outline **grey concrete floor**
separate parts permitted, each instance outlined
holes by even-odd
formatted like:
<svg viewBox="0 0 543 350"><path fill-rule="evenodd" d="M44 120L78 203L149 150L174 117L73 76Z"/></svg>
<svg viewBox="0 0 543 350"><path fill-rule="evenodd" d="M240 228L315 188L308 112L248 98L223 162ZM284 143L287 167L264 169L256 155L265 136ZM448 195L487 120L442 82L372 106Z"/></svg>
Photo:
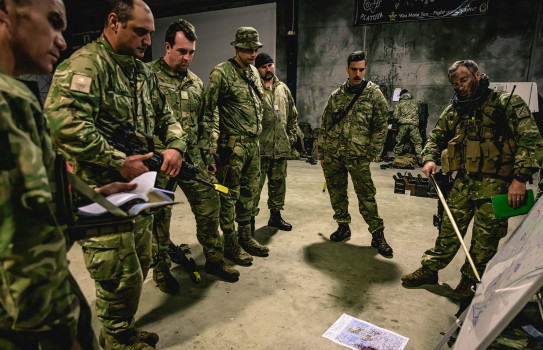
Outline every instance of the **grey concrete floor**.
<svg viewBox="0 0 543 350"><path fill-rule="evenodd" d="M358 210L357 201L350 182L349 191L352 239L343 243L332 242L327 238L336 228L328 194L321 193L324 177L320 165L311 165L294 159L288 163L287 194L283 217L294 226L291 232L278 231L266 226L269 215L266 204L267 191L265 186L260 203L261 212L256 221L256 239L271 248L269 257L256 259L251 267L237 267L241 274L239 282L229 283L204 273L205 260L201 247L196 239L194 217L182 192L178 191L177 196L183 203L175 206L171 230L175 244L188 243L202 276L201 284L194 284L181 266L174 265L171 271L181 284L181 289L177 295L162 294L151 280L151 272L145 281L136 320L139 328L159 333L159 349L340 349L345 348L322 337L323 333L344 313L410 338L406 350L432 349L453 322L458 308L448 297L461 278L459 270L465 259L464 253L460 251L450 265L439 273L439 285L420 289L406 289L401 286L400 276L419 268L422 253L434 244L438 232L431 222L437 207L437 200L393 193L393 176L399 169L380 170L379 163L372 163L371 169L376 187L379 212L385 223L385 236L395 252L392 259L383 258L370 246L371 236ZM94 284L85 268L80 248L76 245L69 251L70 267L93 309L96 300ZM509 232L518 226L523 217L510 219ZM99 321L94 316L94 328L100 330ZM411 171L414 176L421 172L419 168Z"/></svg>

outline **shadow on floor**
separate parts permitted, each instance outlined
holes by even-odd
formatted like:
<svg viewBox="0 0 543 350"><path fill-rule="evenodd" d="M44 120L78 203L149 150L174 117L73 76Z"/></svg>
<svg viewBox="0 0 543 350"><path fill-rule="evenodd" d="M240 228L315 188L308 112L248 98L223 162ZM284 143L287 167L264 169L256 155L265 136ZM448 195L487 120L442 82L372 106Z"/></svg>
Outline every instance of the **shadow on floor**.
<svg viewBox="0 0 543 350"><path fill-rule="evenodd" d="M393 283L400 280L400 271L393 259L385 259L378 255L377 250L369 246L359 246L351 244L347 241L342 243L332 242L319 233L324 238L322 242L304 247L304 259L309 265L338 280L343 287L331 296L337 298L337 302L346 307L362 310L367 305L368 297L366 292L381 285Z"/></svg>
<svg viewBox="0 0 543 350"><path fill-rule="evenodd" d="M139 327L155 322L169 315L175 314L182 310L187 309L191 307L205 297L207 289L217 282L228 283L221 280L215 276L206 274L203 266L198 265L197 270L201 277L201 281L198 283L193 282L190 277L188 272L180 265L172 264L172 274L180 284L180 290L175 294L165 294L160 291L152 279L144 284L140 301L140 309L145 300L155 300L158 292L161 296L160 302L153 308L148 310L145 314L138 316L137 325ZM192 257L197 261L204 259L202 253L197 257ZM152 275L152 268L148 273Z"/></svg>

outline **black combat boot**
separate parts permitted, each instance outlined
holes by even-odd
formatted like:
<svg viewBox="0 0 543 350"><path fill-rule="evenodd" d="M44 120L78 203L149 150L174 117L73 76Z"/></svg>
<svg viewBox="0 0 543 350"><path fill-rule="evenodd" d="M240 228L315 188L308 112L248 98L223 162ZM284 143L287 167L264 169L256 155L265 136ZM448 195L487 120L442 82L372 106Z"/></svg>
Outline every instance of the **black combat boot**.
<svg viewBox="0 0 543 350"><path fill-rule="evenodd" d="M330 239L331 241L340 242L350 239L351 235L351 232L348 223L338 223L338 228L335 232L330 235Z"/></svg>
<svg viewBox="0 0 543 350"><path fill-rule="evenodd" d="M269 248L258 243L251 235L250 229L250 223L245 225L238 225L238 241L240 246L248 253L254 256L265 257L269 255Z"/></svg>
<svg viewBox="0 0 543 350"><path fill-rule="evenodd" d="M238 242L237 236L235 231L229 233L225 232L224 235L224 257L229 259L235 263L239 265L243 265L247 266L252 264L253 257L245 252L241 247Z"/></svg>
<svg viewBox="0 0 543 350"><path fill-rule="evenodd" d="M223 260L220 260L215 262L206 261L205 265L205 269L206 273L211 274L223 279L231 282L235 282L239 280L239 275L240 275L239 271L226 264Z"/></svg>
<svg viewBox="0 0 543 350"><path fill-rule="evenodd" d="M169 270L163 271L159 271L153 270L153 279L156 284L162 292L170 294L174 294L179 290L180 286Z"/></svg>
<svg viewBox="0 0 543 350"><path fill-rule="evenodd" d="M405 275L401 278L402 282L402 286L409 288L414 288L419 287L426 284L438 284L438 272L434 271L429 268L425 266L421 266L421 267L412 273Z"/></svg>
<svg viewBox="0 0 543 350"><path fill-rule="evenodd" d="M268 222L268 226L277 228L280 230L287 231L291 231L292 229L292 225L284 221L282 217L281 216L280 211L271 210L270 213L270 218Z"/></svg>
<svg viewBox="0 0 543 350"><path fill-rule="evenodd" d="M379 254L383 256L388 258L392 258L393 256L393 251L386 241L384 234L382 230L380 230L373 233L372 234L372 238L371 245L372 247L377 249Z"/></svg>

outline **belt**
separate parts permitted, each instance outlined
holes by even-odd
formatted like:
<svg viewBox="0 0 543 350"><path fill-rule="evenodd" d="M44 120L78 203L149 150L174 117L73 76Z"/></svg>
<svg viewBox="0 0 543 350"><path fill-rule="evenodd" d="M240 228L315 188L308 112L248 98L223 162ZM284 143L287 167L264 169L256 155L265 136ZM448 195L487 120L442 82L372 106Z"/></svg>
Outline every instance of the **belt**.
<svg viewBox="0 0 543 350"><path fill-rule="evenodd" d="M259 137L257 136L236 135L227 135L223 137L225 138L223 139L228 140L231 138L233 138L236 142L245 143L250 143L255 142L259 140Z"/></svg>

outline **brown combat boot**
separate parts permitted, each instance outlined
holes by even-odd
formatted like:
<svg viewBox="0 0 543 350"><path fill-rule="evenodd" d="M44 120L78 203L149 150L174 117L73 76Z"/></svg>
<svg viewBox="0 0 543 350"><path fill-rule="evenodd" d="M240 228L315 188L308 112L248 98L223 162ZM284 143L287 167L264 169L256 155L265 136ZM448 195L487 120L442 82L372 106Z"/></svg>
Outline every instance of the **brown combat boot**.
<svg viewBox="0 0 543 350"><path fill-rule="evenodd" d="M474 297L474 291L473 287L476 283L464 276L462 276L461 280L457 286L454 290L451 295L451 300L458 303L469 300Z"/></svg>
<svg viewBox="0 0 543 350"><path fill-rule="evenodd" d="M251 229L250 224L246 225L238 225L238 241L240 245L245 251L254 256L265 257L269 256L269 248L258 243L251 235Z"/></svg>
<svg viewBox="0 0 543 350"><path fill-rule="evenodd" d="M176 279L173 276L169 270L163 271L159 271L153 270L153 279L156 284L162 292L170 294L176 293L180 288L180 286Z"/></svg>
<svg viewBox="0 0 543 350"><path fill-rule="evenodd" d="M119 334L112 334L106 333L102 329L99 338L99 345L106 350L146 350L155 349L155 346L158 341L158 335L154 333L132 329Z"/></svg>
<svg viewBox="0 0 543 350"><path fill-rule="evenodd" d="M437 271L434 271L425 266L421 266L421 267L412 273L401 277L402 282L402 286L409 288L414 288L419 287L426 284L438 284L438 275Z"/></svg>
<svg viewBox="0 0 543 350"><path fill-rule="evenodd" d="M240 246L238 242L236 232L234 231L229 233L224 232L224 257L229 259L235 263L239 265L252 265L253 257L246 253Z"/></svg>
<svg viewBox="0 0 543 350"><path fill-rule="evenodd" d="M240 275L239 271L226 264L223 260L214 262L206 261L205 265L205 269L206 273L211 274L223 279L231 282L235 282L239 280L239 275Z"/></svg>

